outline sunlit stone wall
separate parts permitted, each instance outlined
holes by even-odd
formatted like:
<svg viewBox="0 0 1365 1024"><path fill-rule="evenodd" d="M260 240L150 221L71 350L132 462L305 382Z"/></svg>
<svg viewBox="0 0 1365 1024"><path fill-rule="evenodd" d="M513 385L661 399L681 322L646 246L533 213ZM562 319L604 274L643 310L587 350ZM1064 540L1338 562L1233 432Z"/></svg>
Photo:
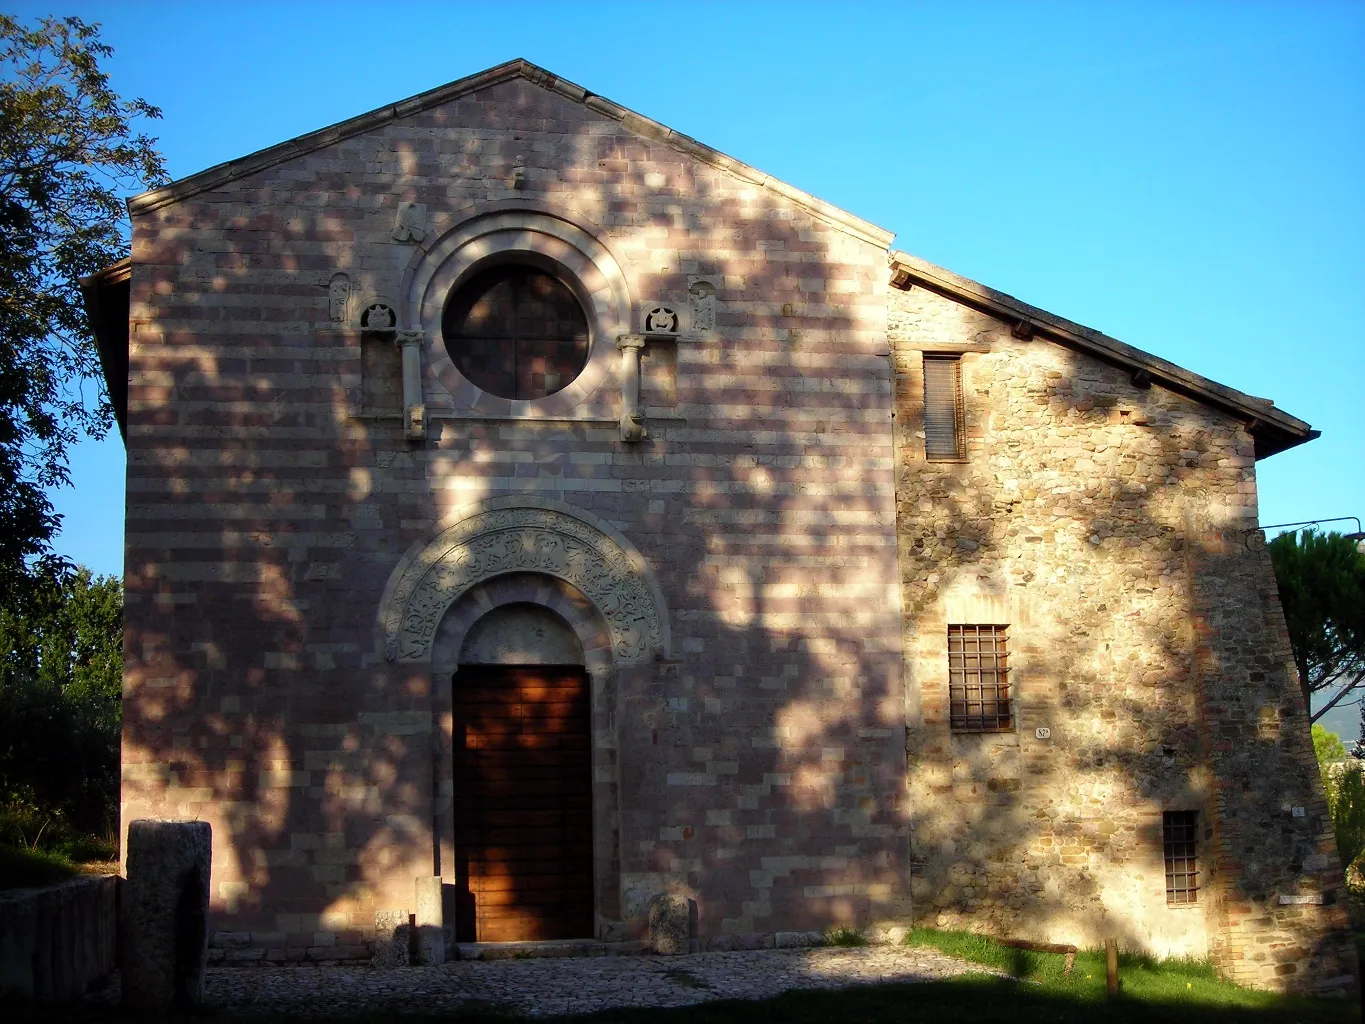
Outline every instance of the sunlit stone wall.
<svg viewBox="0 0 1365 1024"><path fill-rule="evenodd" d="M130 371L123 817L198 817L213 823L216 955L233 960L361 960L371 956L376 920L406 921L416 878L449 871L436 822L449 812L444 688L458 644L429 667L387 659L376 616L399 559L470 505L508 494L560 502L603 520L641 554L665 604L672 643L645 663L614 670L591 612L562 587L520 578L490 582L524 602L541 593L575 631L593 675L593 757L595 845L598 938L638 938L650 896L668 891L697 901L697 940L712 949L764 943L782 931L919 922L1018 936L1213 956L1234 978L1269 987L1330 989L1353 979L1337 865L1266 558L1246 541L1257 514L1251 437L1225 415L1045 340L1019 341L1000 323L920 288L888 291L885 239L749 170L714 160L594 97L568 95L512 78L135 216ZM359 330L363 310L389 303L410 327L412 270L473 217L515 210L572 225L624 288L624 331L641 331L646 310L666 304L684 319L678 340L647 342L641 367L647 439L623 442L615 338L591 361L593 387L538 419L493 404L470 414L428 336L421 356L427 439L405 441L399 356L390 339ZM1018 715L1009 734L954 737L947 726L946 627L954 623L1007 624ZM929 465L922 455L923 350L963 354L969 460ZM1193 909L1165 905L1161 811L1200 810L1202 891Z"/></svg>
<svg viewBox="0 0 1365 1024"><path fill-rule="evenodd" d="M891 291L889 321L896 376L897 501L907 672L907 713L916 918L929 926L960 927L1021 938L1095 945L1112 936L1123 946L1172 955L1213 956L1229 976L1257 986L1338 990L1355 975L1338 863L1268 559L1259 545L1252 438L1234 419L1158 386L1136 387L1129 373L1043 339L1020 340L1002 323L921 287ZM946 626L961 623L1007 624L1016 727L1003 734L954 734L949 726ZM923 355L924 351L961 353L968 449L964 465L926 462L923 435ZM1166 905L1161 812L1199 810L1201 891L1194 907Z"/></svg>
<svg viewBox="0 0 1365 1024"><path fill-rule="evenodd" d="M214 824L213 911L227 958L352 959L367 957L376 917L413 909L413 877L433 874L433 763L442 740L431 679L385 659L375 620L385 586L404 552L464 506L506 493L553 498L603 518L643 554L664 592L673 647L614 696L596 769L619 782L619 835L598 838L617 852L620 892L598 895L601 937L638 936L649 895L669 890L697 901L699 937L721 945L781 931L898 921L909 916L905 747L892 462L891 372L886 353L886 249L746 173L731 173L574 100L522 80L504 81L135 217L130 400L123 821L146 815L201 817ZM444 233L492 204L545 211L569 220L611 252L628 286L633 331L651 306L712 302L715 327L644 349L646 441L622 442L616 359L591 395L553 420L461 415L424 351L424 397L432 413L425 442L404 441L393 350L358 329L360 311L379 301L406 309L404 270ZM397 214L402 201L424 204L419 242Z"/></svg>

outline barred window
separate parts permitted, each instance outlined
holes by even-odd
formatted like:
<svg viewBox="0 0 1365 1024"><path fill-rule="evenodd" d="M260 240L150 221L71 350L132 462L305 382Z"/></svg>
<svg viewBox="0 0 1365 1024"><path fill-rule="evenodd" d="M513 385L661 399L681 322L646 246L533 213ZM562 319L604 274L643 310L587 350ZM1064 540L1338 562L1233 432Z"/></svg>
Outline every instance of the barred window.
<svg viewBox="0 0 1365 1024"><path fill-rule="evenodd" d="M1013 729L1007 658L1007 625L949 625L948 636L950 716L952 730L962 732L1004 732Z"/></svg>
<svg viewBox="0 0 1365 1024"><path fill-rule="evenodd" d="M924 420L926 455L927 461L962 461L966 459L966 446L960 356L925 355L923 360L924 380Z"/></svg>
<svg viewBox="0 0 1365 1024"><path fill-rule="evenodd" d="M1198 884L1197 843L1198 811L1168 811L1163 813L1163 834L1167 903L1173 905L1197 903Z"/></svg>

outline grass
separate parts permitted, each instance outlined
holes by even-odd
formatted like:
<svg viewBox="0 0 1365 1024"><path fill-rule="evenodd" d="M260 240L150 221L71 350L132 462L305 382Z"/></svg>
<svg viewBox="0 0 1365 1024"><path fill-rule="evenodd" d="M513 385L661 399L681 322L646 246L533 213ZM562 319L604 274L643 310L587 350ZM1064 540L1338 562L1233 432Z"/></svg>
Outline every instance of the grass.
<svg viewBox="0 0 1365 1024"><path fill-rule="evenodd" d="M104 838L88 835L68 827L58 814L46 814L28 806L0 805L0 890L47 885L92 870L112 871L116 853L113 837Z"/></svg>
<svg viewBox="0 0 1365 1024"><path fill-rule="evenodd" d="M61 881L78 873L77 867L63 854L46 850L31 850L20 847L0 846L0 891L18 888L42 886Z"/></svg>
<svg viewBox="0 0 1365 1024"><path fill-rule="evenodd" d="M857 930L845 927L837 927L826 931L824 938L824 944L828 946L850 948L863 947L869 944L863 933Z"/></svg>
<svg viewBox="0 0 1365 1024"><path fill-rule="evenodd" d="M1106 1019L1200 1020L1223 1019L1209 1014L1228 1014L1227 1019L1342 1021L1359 1021L1359 1005L1338 1000L1315 1000L1281 996L1243 988L1219 979L1208 961L1178 958L1160 959L1145 955L1119 952L1120 995L1116 1001L1107 999L1104 950L1080 950L1069 978L1064 976L1064 955L1009 948L988 938L963 932L916 929L906 937L907 945L933 948L961 959L995 968L1023 981L1029 982L1052 997L1096 1008L1103 1004ZM1140 1013L1136 1017L1113 1016L1119 1005ZM1161 1013L1151 1017L1140 1016L1141 1012Z"/></svg>
<svg viewBox="0 0 1365 1024"><path fill-rule="evenodd" d="M31 848L0 844L0 891L53 884L83 873L117 871L117 866L111 846L94 839L74 844Z"/></svg>

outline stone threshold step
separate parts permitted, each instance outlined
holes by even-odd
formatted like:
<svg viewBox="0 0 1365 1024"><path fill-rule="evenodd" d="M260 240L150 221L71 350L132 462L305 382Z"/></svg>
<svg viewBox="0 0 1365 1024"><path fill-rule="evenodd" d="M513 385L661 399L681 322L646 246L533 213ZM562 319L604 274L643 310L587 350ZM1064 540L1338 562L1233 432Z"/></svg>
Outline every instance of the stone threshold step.
<svg viewBox="0 0 1365 1024"><path fill-rule="evenodd" d="M452 946L453 959L485 961L550 957L579 957L653 955L651 943L642 940L610 942L590 939L564 940L457 943ZM692 953L817 947L824 944L823 933L816 931L802 931L718 936L707 939L690 939L688 951ZM899 942L905 929L899 929L900 933L890 939L880 934L873 937L874 943Z"/></svg>
<svg viewBox="0 0 1365 1024"><path fill-rule="evenodd" d="M607 942L589 939L456 943L454 949L457 960L482 960L486 961L556 957L588 957L638 955L650 952L649 943L642 941Z"/></svg>

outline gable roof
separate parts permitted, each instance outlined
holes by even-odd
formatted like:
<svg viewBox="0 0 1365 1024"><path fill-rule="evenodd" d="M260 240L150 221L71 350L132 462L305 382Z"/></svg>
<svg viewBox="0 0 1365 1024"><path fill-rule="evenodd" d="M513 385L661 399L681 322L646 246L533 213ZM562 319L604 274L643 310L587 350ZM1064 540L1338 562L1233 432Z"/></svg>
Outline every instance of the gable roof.
<svg viewBox="0 0 1365 1024"><path fill-rule="evenodd" d="M891 284L904 289L918 285L1014 325L1017 337L1040 333L1055 341L1132 371L1134 382L1142 387L1154 382L1242 419L1254 438L1256 459L1264 458L1321 436L1307 423L1275 407L1272 400L1255 397L1226 386L1090 328L1065 319L900 250L890 252Z"/></svg>
<svg viewBox="0 0 1365 1024"><path fill-rule="evenodd" d="M882 228L535 65L519 58L417 95L207 169L127 200L130 216L156 210L389 123L502 82L523 79L617 121L634 134L660 142L692 158L779 195L828 224L866 242L888 249L895 233ZM1153 381L1243 419L1255 439L1256 458L1263 458L1320 436L1306 422L1276 408L1273 402L1232 389L1094 330L1075 323L901 251L891 251L891 284L902 288L918 284L1010 323L1026 333L1036 331L1058 342L1131 370L1140 386ZM122 263L82 282L97 337L110 336L100 347L107 378L111 367L103 349L118 347L112 331L100 329L116 307L126 307L127 271Z"/></svg>
<svg viewBox="0 0 1365 1024"><path fill-rule="evenodd" d="M134 216L163 207L386 124L499 83L520 78L587 107L598 114L617 121L636 134L659 141L684 154L768 190L809 211L813 216L858 238L884 248L889 246L894 234L640 114L593 93L530 62L519 58L417 95L210 168L127 200L128 213Z"/></svg>

